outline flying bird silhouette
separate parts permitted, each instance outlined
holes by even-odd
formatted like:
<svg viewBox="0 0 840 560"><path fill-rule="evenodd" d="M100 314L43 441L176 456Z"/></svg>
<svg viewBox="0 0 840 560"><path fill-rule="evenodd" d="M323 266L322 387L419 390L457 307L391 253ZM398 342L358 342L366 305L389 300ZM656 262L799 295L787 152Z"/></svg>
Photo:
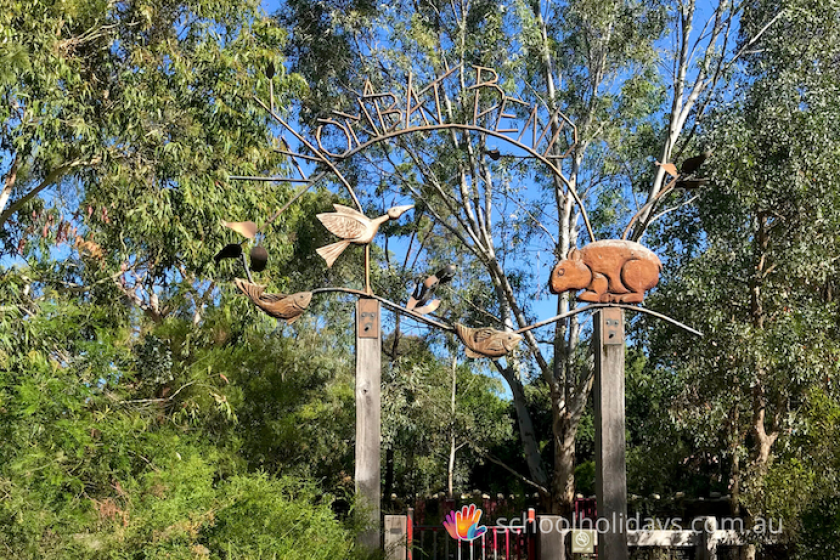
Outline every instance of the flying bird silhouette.
<svg viewBox="0 0 840 560"><path fill-rule="evenodd" d="M473 329L457 323L454 326L457 334L466 347L465 351L468 357L475 358L482 357L497 358L505 355L512 351L523 338L520 334L502 331L487 327Z"/></svg>
<svg viewBox="0 0 840 560"><path fill-rule="evenodd" d="M434 309L422 310L433 298L436 290L440 285L450 282L454 277L457 267L454 265L450 264L424 280L418 282L411 297L406 305L406 309L410 311L417 307L417 311L421 313L427 313L435 310L439 304L435 305Z"/></svg>
<svg viewBox="0 0 840 560"><path fill-rule="evenodd" d="M494 147L495 148L488 149L484 151L484 152L490 159L494 161L498 161L501 159L502 155L499 149Z"/></svg>
<svg viewBox="0 0 840 560"><path fill-rule="evenodd" d="M318 213L317 217L330 232L343 240L320 248L316 251L326 262L330 268L338 257L350 244L367 245L372 242L381 224L391 220L396 220L404 213L411 209L413 205L391 207L385 215L372 219L353 209L342 205L334 204L335 213Z"/></svg>
<svg viewBox="0 0 840 560"><path fill-rule="evenodd" d="M264 292L265 286L252 283L236 277L235 284L254 304L268 315L274 318L284 320L289 324L295 322L303 313L311 302L312 292L301 292L289 295L280 293L274 294Z"/></svg>

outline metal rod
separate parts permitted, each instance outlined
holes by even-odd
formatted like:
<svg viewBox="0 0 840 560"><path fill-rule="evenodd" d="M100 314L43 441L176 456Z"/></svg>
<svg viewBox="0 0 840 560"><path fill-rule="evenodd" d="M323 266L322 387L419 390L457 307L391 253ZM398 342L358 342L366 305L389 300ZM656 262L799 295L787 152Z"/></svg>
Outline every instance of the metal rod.
<svg viewBox="0 0 840 560"><path fill-rule="evenodd" d="M678 176L672 179L660 192L655 195L636 212L629 222L622 234L621 239L627 239L636 221L646 212L651 211L657 202L659 200L666 194L674 190L678 177Z"/></svg>
<svg viewBox="0 0 840 560"><path fill-rule="evenodd" d="M696 330L674 319L662 314L643 307L629 305L625 304L607 303L597 303L577 308L573 310L519 329L515 333L520 334L524 332L550 324L577 314L582 312L594 310L607 307L616 307L632 311L641 312L663 320L688 332L697 336L702 337L702 332Z"/></svg>
<svg viewBox="0 0 840 560"><path fill-rule="evenodd" d="M393 311L405 315L407 315L419 321L448 332L456 332L452 326L432 320L427 317L406 309L398 304L374 294L369 294L363 291L349 288L334 287L328 288L318 288L311 291L313 295L332 292L345 293L355 295L362 297L367 297L375 299Z"/></svg>
<svg viewBox="0 0 840 560"><path fill-rule="evenodd" d="M280 124L288 130L308 149L321 158L321 160L336 176L346 188L358 209L361 213L363 211L361 204L352 188L343 175L339 171L333 162L317 149L301 135L292 129L285 120L278 116L275 112L265 105L263 101L257 97L254 99Z"/></svg>
<svg viewBox="0 0 840 560"><path fill-rule="evenodd" d="M290 156L294 158L299 158L311 161L320 162L322 161L318 158L299 153L281 149L275 148L274 150L275 152Z"/></svg>
<svg viewBox="0 0 840 560"><path fill-rule="evenodd" d="M373 293L371 288L370 277L370 243L365 245L365 260L364 264L365 268L365 283L366 291L369 295Z"/></svg>
<svg viewBox="0 0 840 560"><path fill-rule="evenodd" d="M227 177L232 180L237 180L261 182L279 182L302 183L309 183L312 181L308 179L281 177L271 177L249 176L232 176Z"/></svg>
<svg viewBox="0 0 840 560"><path fill-rule="evenodd" d="M245 256L243 252L242 254L240 254L241 261L245 270L248 280L252 285L254 282Z"/></svg>

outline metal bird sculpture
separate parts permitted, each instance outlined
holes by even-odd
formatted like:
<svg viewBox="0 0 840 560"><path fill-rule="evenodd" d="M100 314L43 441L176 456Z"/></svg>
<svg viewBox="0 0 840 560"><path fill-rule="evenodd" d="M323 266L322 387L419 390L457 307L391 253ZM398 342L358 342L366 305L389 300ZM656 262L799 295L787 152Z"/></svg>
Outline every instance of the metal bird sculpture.
<svg viewBox="0 0 840 560"><path fill-rule="evenodd" d="M708 158L712 155L712 150L707 150L698 155L685 160L680 167L680 171L681 175L690 175L696 172Z"/></svg>
<svg viewBox="0 0 840 560"><path fill-rule="evenodd" d="M465 351L468 357L475 358L483 357L498 358L510 353L524 337L517 333L501 331L488 327L472 329L457 323L453 326L457 334L466 347Z"/></svg>
<svg viewBox="0 0 840 560"><path fill-rule="evenodd" d="M396 220L404 213L411 209L413 205L392 207L385 215L372 219L353 209L342 205L334 204L335 212L318 214L317 217L331 233L341 238L342 241L317 249L317 253L322 256L330 268L341 253L351 244L367 245L372 242L381 224L391 220Z"/></svg>
<svg viewBox="0 0 840 560"><path fill-rule="evenodd" d="M434 311L440 304L439 300L433 300L436 289L441 285L450 282L454 277L457 267L450 264L424 280L418 282L406 306L407 311L415 310L419 313L424 314ZM434 308L428 308L431 304Z"/></svg>
<svg viewBox="0 0 840 560"><path fill-rule="evenodd" d="M332 266L335 261L350 244L365 245L366 293L371 293L369 277L370 244L373 240L380 226L387 221L397 219L408 210L412 209L413 205L398 206L390 208L386 214L373 219L369 218L360 212L345 206L334 204L335 213L318 213L317 217L330 232L343 240L317 249L317 253L325 260L328 267Z"/></svg>
<svg viewBox="0 0 840 560"><path fill-rule="evenodd" d="M310 304L312 292L301 292L289 295L279 293L275 294L265 293L265 286L255 284L236 277L235 284L257 307L273 318L285 320L290 325L299 318Z"/></svg>

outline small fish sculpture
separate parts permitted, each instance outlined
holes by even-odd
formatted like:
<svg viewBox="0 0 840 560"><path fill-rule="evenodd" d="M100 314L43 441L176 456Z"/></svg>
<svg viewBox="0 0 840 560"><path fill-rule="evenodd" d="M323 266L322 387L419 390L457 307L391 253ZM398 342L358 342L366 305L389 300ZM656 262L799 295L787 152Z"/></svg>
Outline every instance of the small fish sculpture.
<svg viewBox="0 0 840 560"><path fill-rule="evenodd" d="M276 294L264 293L265 286L252 283L236 277L235 284L254 304L268 315L274 318L284 320L289 324L294 323L303 313L311 302L312 292L301 292L289 295L280 293Z"/></svg>
<svg viewBox="0 0 840 560"><path fill-rule="evenodd" d="M466 347L465 351L468 357L475 358L483 357L498 358L511 352L524 337L520 334L502 331L487 327L473 329L457 323L454 326L457 334Z"/></svg>

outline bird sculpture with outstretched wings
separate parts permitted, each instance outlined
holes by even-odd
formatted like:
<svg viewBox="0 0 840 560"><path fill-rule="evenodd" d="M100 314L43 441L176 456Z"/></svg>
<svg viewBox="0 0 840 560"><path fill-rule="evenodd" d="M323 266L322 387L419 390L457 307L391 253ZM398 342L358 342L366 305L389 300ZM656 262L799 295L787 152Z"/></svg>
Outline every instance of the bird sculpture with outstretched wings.
<svg viewBox="0 0 840 560"><path fill-rule="evenodd" d="M391 207L385 215L372 219L354 209L334 203L335 212L318 214L317 217L331 233L343 240L317 249L317 253L326 261L328 267L332 266L335 261L350 244L367 245L372 242L381 224L391 220L396 220L404 213L411 209L413 205Z"/></svg>

